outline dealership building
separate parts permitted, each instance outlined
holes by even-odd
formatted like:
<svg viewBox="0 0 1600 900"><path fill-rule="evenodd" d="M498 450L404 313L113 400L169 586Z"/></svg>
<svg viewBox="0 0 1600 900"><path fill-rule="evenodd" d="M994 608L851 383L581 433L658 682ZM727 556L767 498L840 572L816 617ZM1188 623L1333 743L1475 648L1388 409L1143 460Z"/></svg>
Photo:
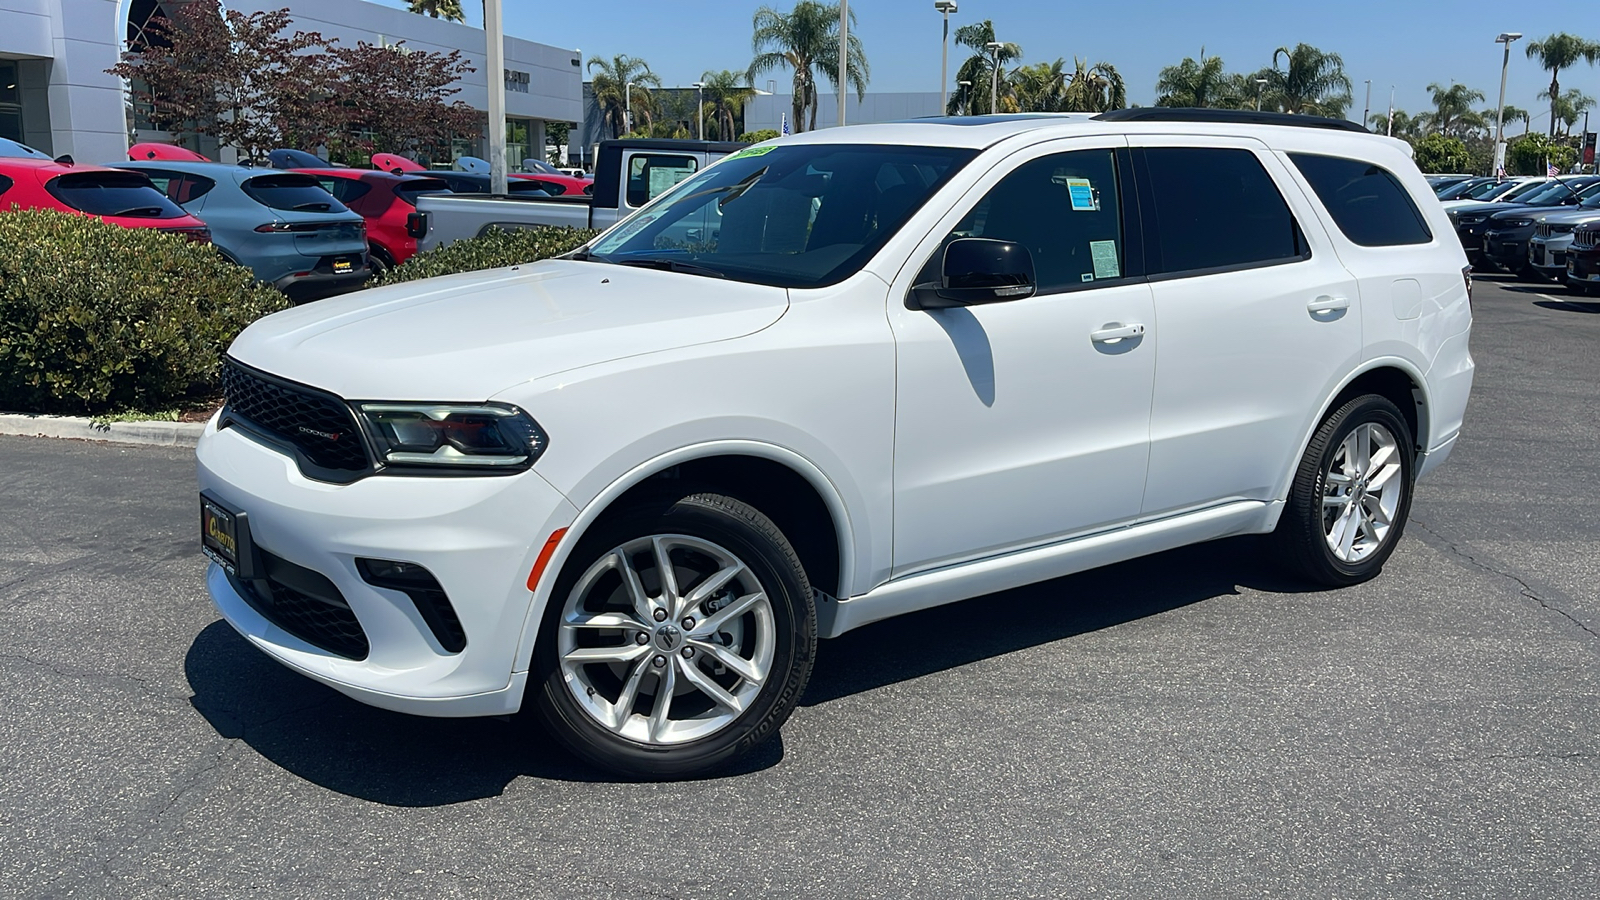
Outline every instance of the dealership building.
<svg viewBox="0 0 1600 900"><path fill-rule="evenodd" d="M52 155L69 154L81 162L99 163L125 159L130 140L166 140L172 136L137 129L129 114L126 84L104 71L117 62L125 42L136 37L150 19L184 0L0 0L0 136L20 141ZM246 13L288 8L296 31L318 32L347 46L362 42L438 52L459 51L473 71L463 75L454 98L482 111L487 109L486 39L483 30L360 0L231 0L224 7ZM546 122L581 122L582 65L578 51L506 36L504 74L510 162L515 166L524 155L542 157ZM230 148L199 147L218 159L231 160ZM459 150L485 156L482 137Z"/></svg>

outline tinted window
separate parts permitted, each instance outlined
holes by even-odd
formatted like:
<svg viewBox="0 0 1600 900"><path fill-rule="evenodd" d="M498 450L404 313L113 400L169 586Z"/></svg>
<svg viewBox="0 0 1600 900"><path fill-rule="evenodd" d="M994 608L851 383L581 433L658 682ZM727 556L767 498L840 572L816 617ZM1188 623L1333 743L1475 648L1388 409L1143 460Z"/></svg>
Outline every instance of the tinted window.
<svg viewBox="0 0 1600 900"><path fill-rule="evenodd" d="M1351 242L1364 246L1390 246L1428 243L1433 238L1422 214L1392 173L1369 163L1337 157L1290 153L1291 159L1310 184L1340 229Z"/></svg>
<svg viewBox="0 0 1600 900"><path fill-rule="evenodd" d="M1296 223L1276 186L1252 152L1240 149L1202 148L1149 148L1144 150L1156 221L1155 228L1159 250L1150 274L1183 272L1287 261L1303 257L1304 248Z"/></svg>
<svg viewBox="0 0 1600 900"><path fill-rule="evenodd" d="M978 237L1005 240L1025 245L1032 255L1040 294L1123 276L1124 262L1120 199L1114 150L1074 151L1050 156L1024 164L1001 181L968 213L947 238ZM935 254L935 268L941 255Z"/></svg>
<svg viewBox="0 0 1600 900"><path fill-rule="evenodd" d="M244 182L241 187L248 196L267 207L278 210L341 213L347 210L314 177L302 174L277 174L254 177Z"/></svg>
<svg viewBox="0 0 1600 900"><path fill-rule="evenodd" d="M366 195L371 189L371 185L361 180L328 176L317 178L320 185L342 203L347 205Z"/></svg>
<svg viewBox="0 0 1600 900"><path fill-rule="evenodd" d="M398 184L393 189L395 194L402 202L414 207L418 196L425 193L436 192L447 192L451 189L446 182L436 179L421 179Z"/></svg>
<svg viewBox="0 0 1600 900"><path fill-rule="evenodd" d="M186 216L185 212L152 185L151 181L142 174L131 172L80 172L66 174L51 180L46 187L50 194L69 207L91 215L165 219Z"/></svg>
<svg viewBox="0 0 1600 900"><path fill-rule="evenodd" d="M549 192L543 189L542 182L519 179L508 180L508 193L523 196L551 196Z"/></svg>
<svg viewBox="0 0 1600 900"><path fill-rule="evenodd" d="M789 287L809 287L837 282L859 270L953 173L975 156L977 151L943 147L805 143L750 147L689 178L649 210L630 216L593 244L589 258L605 262L705 271L736 280Z"/></svg>
<svg viewBox="0 0 1600 900"><path fill-rule="evenodd" d="M190 202L204 195L214 187L215 183L212 179L190 174L161 170L141 169L140 173L149 177L153 185L175 203L182 204Z"/></svg>
<svg viewBox="0 0 1600 900"><path fill-rule="evenodd" d="M14 183L11 179L3 175L0 175L0 195L3 195Z"/></svg>
<svg viewBox="0 0 1600 900"><path fill-rule="evenodd" d="M653 154L639 154L632 157L629 161L626 201L630 207L641 207L651 200L696 172L698 164L694 157Z"/></svg>

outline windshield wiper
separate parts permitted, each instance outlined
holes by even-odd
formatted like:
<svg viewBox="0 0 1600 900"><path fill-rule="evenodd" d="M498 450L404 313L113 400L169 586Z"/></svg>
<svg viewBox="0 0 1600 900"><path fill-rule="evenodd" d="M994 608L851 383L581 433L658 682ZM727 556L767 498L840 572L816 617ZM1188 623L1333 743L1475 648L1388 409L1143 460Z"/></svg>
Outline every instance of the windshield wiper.
<svg viewBox="0 0 1600 900"><path fill-rule="evenodd" d="M121 210L111 214L114 217L159 217L164 210L160 207L137 207Z"/></svg>
<svg viewBox="0 0 1600 900"><path fill-rule="evenodd" d="M717 278L725 278L726 274L715 269L669 258L644 258L636 259L617 260L616 264L630 266L649 268Z"/></svg>
<svg viewBox="0 0 1600 900"><path fill-rule="evenodd" d="M323 202L307 202L291 207L295 211L309 210L324 211L330 210L330 204Z"/></svg>

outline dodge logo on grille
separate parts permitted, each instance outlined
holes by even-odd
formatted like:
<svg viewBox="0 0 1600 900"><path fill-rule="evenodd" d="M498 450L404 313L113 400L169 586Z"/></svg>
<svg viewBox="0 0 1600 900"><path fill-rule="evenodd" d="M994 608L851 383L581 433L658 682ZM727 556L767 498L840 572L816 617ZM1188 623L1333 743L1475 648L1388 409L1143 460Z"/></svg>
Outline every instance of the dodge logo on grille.
<svg viewBox="0 0 1600 900"><path fill-rule="evenodd" d="M298 432L323 438L330 441L337 441L341 437L341 433L333 433L316 430L305 426L298 426Z"/></svg>

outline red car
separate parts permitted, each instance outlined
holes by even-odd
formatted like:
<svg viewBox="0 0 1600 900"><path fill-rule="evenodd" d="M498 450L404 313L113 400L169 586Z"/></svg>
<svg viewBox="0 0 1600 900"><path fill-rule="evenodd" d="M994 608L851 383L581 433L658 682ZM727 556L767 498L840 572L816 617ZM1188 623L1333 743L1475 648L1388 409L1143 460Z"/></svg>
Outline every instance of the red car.
<svg viewBox="0 0 1600 900"><path fill-rule="evenodd" d="M147 176L135 172L31 158L0 158L0 210L23 209L51 209L74 212L99 218L109 223L129 228L153 228L183 235L193 242L211 243L210 229L200 220L190 215L154 186Z"/></svg>
<svg viewBox="0 0 1600 900"><path fill-rule="evenodd" d="M539 188L554 196L569 194L593 195L593 179L570 176L560 172L548 164L532 159L526 159L523 166L537 168L537 173L507 172L509 178L538 183ZM389 153L372 154L371 161L376 168L396 173L425 173L429 170L412 160ZM487 163L472 157L464 157L470 164L466 166L465 171L483 173L487 172Z"/></svg>
<svg viewBox="0 0 1600 900"><path fill-rule="evenodd" d="M370 261L375 273L402 264L416 252L416 238L407 231L407 219L414 213L417 196L424 193L450 191L446 181L424 175L399 175L376 170L330 167L326 168L297 168L293 170L316 177L325 189L346 206L366 219Z"/></svg>

